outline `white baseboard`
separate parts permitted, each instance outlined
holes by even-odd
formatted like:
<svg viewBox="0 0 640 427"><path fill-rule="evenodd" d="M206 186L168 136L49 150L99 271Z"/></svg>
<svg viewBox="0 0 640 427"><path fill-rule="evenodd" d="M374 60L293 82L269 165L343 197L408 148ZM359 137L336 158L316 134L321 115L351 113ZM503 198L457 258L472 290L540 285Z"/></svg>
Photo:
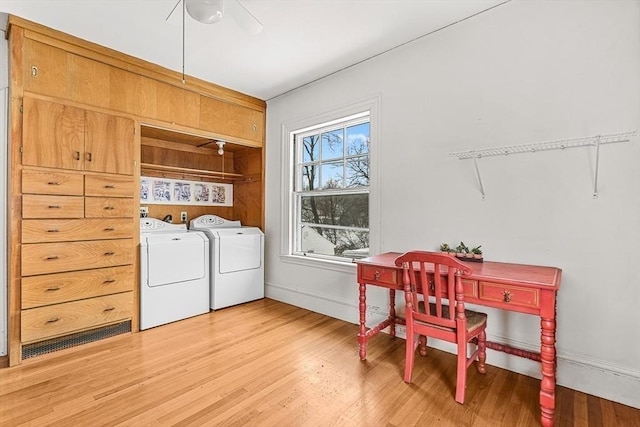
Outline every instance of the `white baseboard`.
<svg viewBox="0 0 640 427"><path fill-rule="evenodd" d="M605 361L591 359L585 356L558 353L558 363L557 385L562 386L640 409L640 373L613 366ZM357 324L359 318L357 302L326 295L321 295L267 283L264 288L266 297L303 308L351 323ZM504 353L488 350L487 363L491 365L536 378L540 378L540 367L538 363L524 358L510 356ZM489 336L489 340L536 352L538 348L538 343L517 342L505 337ZM456 350L450 343L432 340L429 344L438 349L452 353ZM374 323L377 316L381 320L387 315L377 310L367 309L367 319ZM404 338L404 327L398 327L397 336Z"/></svg>

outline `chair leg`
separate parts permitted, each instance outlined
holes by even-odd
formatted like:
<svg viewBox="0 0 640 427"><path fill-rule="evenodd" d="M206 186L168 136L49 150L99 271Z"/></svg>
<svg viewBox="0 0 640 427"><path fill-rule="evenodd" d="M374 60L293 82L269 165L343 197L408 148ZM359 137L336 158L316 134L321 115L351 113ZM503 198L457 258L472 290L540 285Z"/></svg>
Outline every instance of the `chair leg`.
<svg viewBox="0 0 640 427"><path fill-rule="evenodd" d="M477 346L478 344L478 360L476 366L478 372L482 374L486 374L486 368L485 364L486 358L486 334L485 330L481 330L483 331L478 335Z"/></svg>
<svg viewBox="0 0 640 427"><path fill-rule="evenodd" d="M411 384L412 370L414 362L415 350L415 346L414 342L415 338L415 334L411 331L407 330L406 342L405 349L406 347L405 366L404 381Z"/></svg>
<svg viewBox="0 0 640 427"><path fill-rule="evenodd" d="M457 355L457 363L456 386L455 399L458 403L463 404L465 399L466 384L467 364L467 342L458 342Z"/></svg>

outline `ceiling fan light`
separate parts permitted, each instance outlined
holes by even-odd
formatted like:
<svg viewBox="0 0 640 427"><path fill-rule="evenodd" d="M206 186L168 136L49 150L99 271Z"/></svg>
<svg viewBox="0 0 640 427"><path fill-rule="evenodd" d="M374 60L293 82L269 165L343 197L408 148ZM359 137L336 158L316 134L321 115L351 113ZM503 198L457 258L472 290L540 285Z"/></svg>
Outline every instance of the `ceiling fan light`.
<svg viewBox="0 0 640 427"><path fill-rule="evenodd" d="M224 14L224 0L184 0L187 11L192 18L202 23L209 24L219 22L222 18Z"/></svg>

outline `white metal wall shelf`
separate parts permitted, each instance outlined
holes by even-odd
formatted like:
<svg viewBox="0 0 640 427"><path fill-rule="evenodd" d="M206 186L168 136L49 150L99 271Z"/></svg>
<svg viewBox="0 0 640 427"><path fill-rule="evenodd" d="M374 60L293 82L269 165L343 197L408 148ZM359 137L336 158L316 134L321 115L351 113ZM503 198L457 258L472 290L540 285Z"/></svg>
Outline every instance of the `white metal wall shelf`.
<svg viewBox="0 0 640 427"><path fill-rule="evenodd" d="M473 160L476 173L483 199L485 198L485 193L479 169L477 160L486 157L525 153L533 153L539 151L564 149L589 146L596 148L596 156L594 174L594 184L593 197L597 199L598 193L598 179L599 149L600 145L605 144L623 142L628 142L633 137L637 135L637 131L632 131L618 133L578 138L557 140L537 143L518 145L498 147L449 153L449 155L457 157L461 160L469 159Z"/></svg>

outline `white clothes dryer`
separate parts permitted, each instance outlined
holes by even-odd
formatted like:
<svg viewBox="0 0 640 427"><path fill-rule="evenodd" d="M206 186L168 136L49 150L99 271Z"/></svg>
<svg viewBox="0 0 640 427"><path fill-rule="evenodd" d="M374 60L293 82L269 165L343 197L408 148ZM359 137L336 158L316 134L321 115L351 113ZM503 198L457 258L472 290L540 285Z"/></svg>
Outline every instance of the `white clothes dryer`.
<svg viewBox="0 0 640 427"><path fill-rule="evenodd" d="M172 224L151 218L141 218L140 223L140 326L142 330L205 313L209 312L209 243L203 232L188 232L186 224Z"/></svg>
<svg viewBox="0 0 640 427"><path fill-rule="evenodd" d="M210 308L214 310L264 298L264 233L257 227L243 227L240 221L232 221L213 215L204 215L191 220L189 230L201 230L207 235L210 245L210 279L211 285Z"/></svg>

